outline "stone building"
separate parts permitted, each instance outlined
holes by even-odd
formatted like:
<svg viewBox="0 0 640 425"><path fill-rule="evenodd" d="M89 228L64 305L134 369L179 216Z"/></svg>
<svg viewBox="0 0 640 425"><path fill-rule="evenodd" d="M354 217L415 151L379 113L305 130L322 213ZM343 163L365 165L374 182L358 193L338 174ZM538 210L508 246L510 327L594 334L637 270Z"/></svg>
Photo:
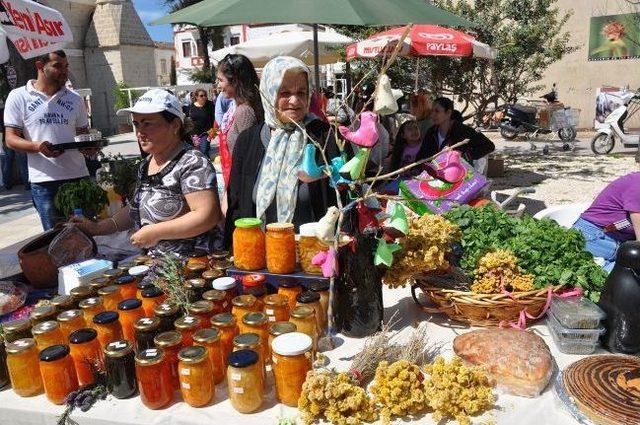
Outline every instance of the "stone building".
<svg viewBox="0 0 640 425"><path fill-rule="evenodd" d="M171 63L175 61L174 43L162 42L155 42L155 59L157 80L157 84L161 86L171 85L170 84Z"/></svg>

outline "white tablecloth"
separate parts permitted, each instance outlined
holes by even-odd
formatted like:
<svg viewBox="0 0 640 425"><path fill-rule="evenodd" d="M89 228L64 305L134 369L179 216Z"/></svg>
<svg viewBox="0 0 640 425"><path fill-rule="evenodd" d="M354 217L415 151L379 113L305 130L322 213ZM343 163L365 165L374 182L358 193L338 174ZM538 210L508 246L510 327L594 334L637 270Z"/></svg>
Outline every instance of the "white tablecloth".
<svg viewBox="0 0 640 425"><path fill-rule="evenodd" d="M282 406L275 401L273 385L269 389L263 409L255 414L246 415L235 412L227 398L226 382L217 386L214 404L203 408L193 408L182 402L178 394L174 397L174 404L163 410L150 410L143 405L137 396L126 400L119 400L111 397L99 402L87 414L77 410L71 417L80 425L99 425L124 424L149 425L153 424L172 425L221 424L264 425L277 423L278 416L295 417L298 409ZM557 400L550 384L538 398L530 399L499 394L495 410L473 419L473 423L480 424L489 421L502 425L576 425L577 423ZM418 321L428 328L433 343L443 342L442 354L449 358L452 354L452 341L457 334L468 332L470 328L447 320L443 315L431 316L423 312L414 304L408 288L392 290L384 288L385 318L389 318L398 309L402 320L394 328L407 333L406 327ZM56 406L48 402L44 395L28 398L18 397L11 389L0 391L0 425L53 425L63 410L63 406ZM359 353L364 340L341 337L342 343L331 352L326 353L330 360L330 367L347 371L351 358ZM548 344L561 370L584 356L562 354L557 349L550 336L544 321L532 327ZM422 424L436 424L427 413L413 422ZM398 420L397 424L409 422Z"/></svg>

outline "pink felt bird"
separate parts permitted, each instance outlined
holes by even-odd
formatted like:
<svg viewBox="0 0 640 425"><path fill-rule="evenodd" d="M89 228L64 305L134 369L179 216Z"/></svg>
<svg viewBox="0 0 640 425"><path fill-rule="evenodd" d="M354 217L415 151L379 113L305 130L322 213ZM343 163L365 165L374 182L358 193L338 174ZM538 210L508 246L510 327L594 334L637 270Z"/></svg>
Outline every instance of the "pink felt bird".
<svg viewBox="0 0 640 425"><path fill-rule="evenodd" d="M328 251L322 251L315 255L312 259L312 264L320 267L325 278L329 278L333 276L337 275L337 269L336 252L333 247L330 247Z"/></svg>
<svg viewBox="0 0 640 425"><path fill-rule="evenodd" d="M351 131L348 127L342 126L339 127L339 131L343 137L361 147L370 148L374 146L378 140L379 137L377 129L377 114L369 111L361 112L360 119L360 127L355 131Z"/></svg>

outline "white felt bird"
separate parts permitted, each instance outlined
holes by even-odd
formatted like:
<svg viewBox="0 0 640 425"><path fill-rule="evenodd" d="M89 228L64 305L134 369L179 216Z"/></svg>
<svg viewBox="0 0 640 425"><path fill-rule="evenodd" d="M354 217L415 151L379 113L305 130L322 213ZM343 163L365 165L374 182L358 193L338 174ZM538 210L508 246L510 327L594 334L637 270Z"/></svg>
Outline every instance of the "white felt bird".
<svg viewBox="0 0 640 425"><path fill-rule="evenodd" d="M317 238L322 242L328 245L334 241L335 237L336 226L340 213L337 207L332 206L328 208L326 215L319 220L315 233Z"/></svg>

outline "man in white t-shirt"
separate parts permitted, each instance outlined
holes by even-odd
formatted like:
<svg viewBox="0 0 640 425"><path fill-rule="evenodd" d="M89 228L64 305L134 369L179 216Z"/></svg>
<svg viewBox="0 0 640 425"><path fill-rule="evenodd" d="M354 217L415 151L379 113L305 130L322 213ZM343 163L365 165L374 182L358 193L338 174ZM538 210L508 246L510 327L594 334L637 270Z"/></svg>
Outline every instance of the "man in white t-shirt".
<svg viewBox="0 0 640 425"><path fill-rule="evenodd" d="M25 86L11 90L5 103L4 120L7 146L15 150L27 153L29 177L33 203L39 214L44 230L50 230L59 220L64 219L54 206L54 198L60 186L65 183L89 176L85 161L84 155L96 152L72 150L60 151L53 148L56 144L73 142L75 135L88 132L88 120L83 99L76 93L65 87L68 76L68 63L64 51L57 51L37 58L35 63L38 73L37 80L29 80Z"/></svg>

